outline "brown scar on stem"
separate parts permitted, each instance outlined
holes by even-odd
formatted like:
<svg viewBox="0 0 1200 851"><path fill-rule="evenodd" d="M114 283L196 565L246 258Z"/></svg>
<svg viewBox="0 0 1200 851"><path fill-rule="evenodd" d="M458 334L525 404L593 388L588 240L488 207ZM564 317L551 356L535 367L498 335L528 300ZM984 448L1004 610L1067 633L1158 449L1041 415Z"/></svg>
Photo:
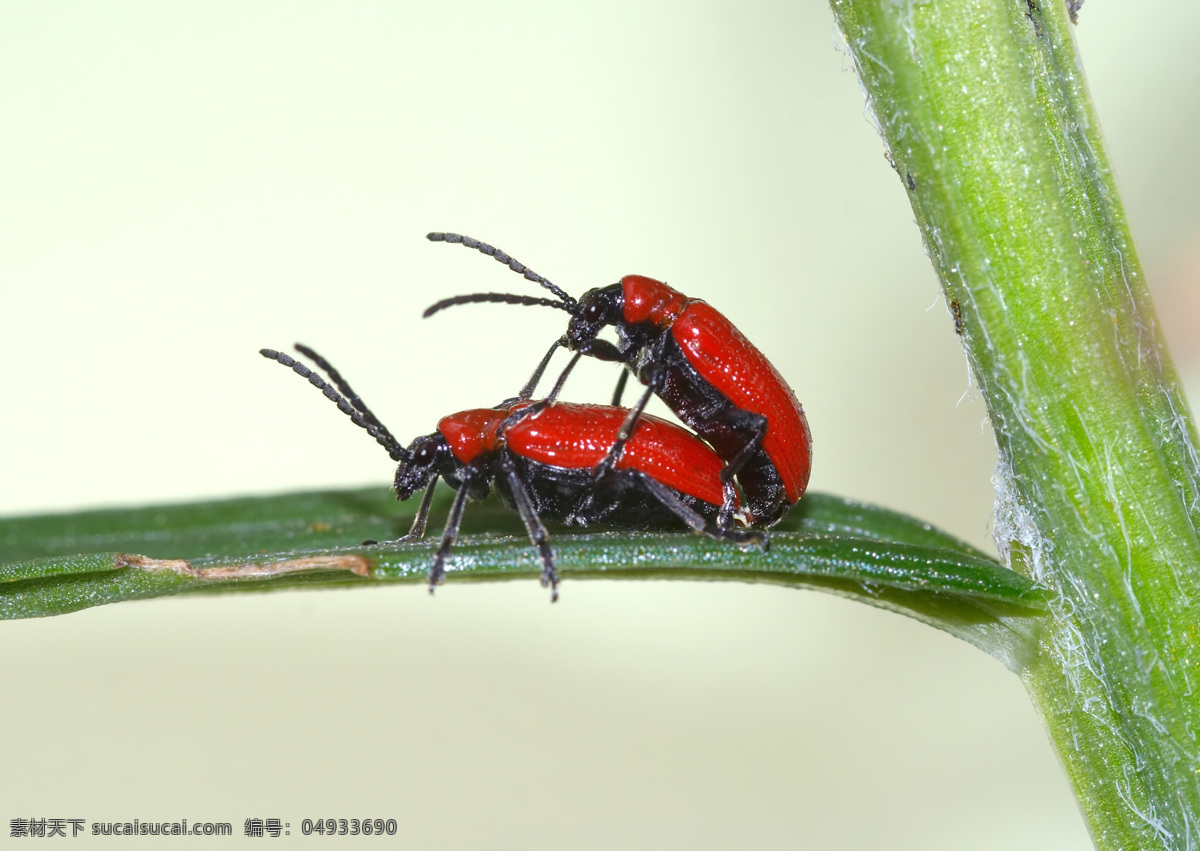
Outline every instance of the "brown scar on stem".
<svg viewBox="0 0 1200 851"><path fill-rule="evenodd" d="M345 570L362 577L368 577L370 573L370 562L366 557L358 555L328 556L319 556L265 563L221 566L200 568L193 567L189 561L177 559L155 559L140 555L122 553L117 556L117 567L129 567L154 571L168 570L190 577L205 580L217 580L247 578L263 578L316 570Z"/></svg>

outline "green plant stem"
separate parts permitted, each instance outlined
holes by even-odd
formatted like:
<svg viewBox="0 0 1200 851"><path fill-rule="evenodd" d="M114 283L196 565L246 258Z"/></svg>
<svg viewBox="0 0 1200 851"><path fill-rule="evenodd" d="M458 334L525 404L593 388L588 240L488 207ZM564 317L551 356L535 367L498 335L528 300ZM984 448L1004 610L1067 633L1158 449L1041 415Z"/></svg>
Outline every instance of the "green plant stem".
<svg viewBox="0 0 1200 851"><path fill-rule="evenodd" d="M952 309L960 315L965 347L986 398L1000 453L997 543L1010 564L1046 585L1053 598L1038 654L1022 673L1072 781L1098 848L1194 848L1200 839L1200 698L1200 577L1197 533L1198 479L1195 431L1159 332L1084 82L1064 3L1027 0L908 2L892 0L833 0L832 5Z"/></svg>

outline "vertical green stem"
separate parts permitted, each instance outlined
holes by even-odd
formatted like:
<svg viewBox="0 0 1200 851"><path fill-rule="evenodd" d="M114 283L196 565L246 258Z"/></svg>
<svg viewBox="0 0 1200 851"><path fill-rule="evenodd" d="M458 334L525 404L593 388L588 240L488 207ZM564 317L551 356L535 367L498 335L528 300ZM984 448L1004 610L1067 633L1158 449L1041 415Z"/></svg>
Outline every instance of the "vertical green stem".
<svg viewBox="0 0 1200 851"><path fill-rule="evenodd" d="M831 0L948 300L961 316L965 346L986 398L1001 455L996 538L1009 563L1044 583L1056 597L1037 654L1023 673L1073 783L1096 844L1105 849L1200 847L1200 550L1200 474L1195 431L1165 349L1105 154L1062 0Z"/></svg>

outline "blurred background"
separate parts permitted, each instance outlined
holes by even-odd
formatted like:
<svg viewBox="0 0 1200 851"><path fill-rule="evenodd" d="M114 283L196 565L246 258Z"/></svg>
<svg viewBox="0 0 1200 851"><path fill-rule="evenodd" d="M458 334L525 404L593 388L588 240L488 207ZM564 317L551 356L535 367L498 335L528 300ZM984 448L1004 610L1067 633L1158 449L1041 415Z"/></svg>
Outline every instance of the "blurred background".
<svg viewBox="0 0 1200 851"><path fill-rule="evenodd" d="M771 357L802 399L816 437L813 488L904 509L989 550L994 442L906 199L869 119L826 3L468 3L7 5L0 13L0 354L7 368L0 428L0 514L18 514L391 482L392 463L328 404L255 351L304 341L332 359L402 441L432 431L440 415L510 396L563 325L558 312L477 305L422 321L420 310L439 297L482 290L534 292L533 286L476 253L424 241L427 230L459 230L494 243L575 294L634 272L656 276L716 305ZM567 582L556 607L535 583L446 587L432 600L421 587L149 601L0 626L7 770L0 779L1 817L231 821L239 838L246 817L284 818L297 844L302 818L395 818L413 848L486 848L1090 848L1055 757L1016 677L975 649L910 620L820 594L727 584ZM1167 0L1145 4L1087 3L1076 34L1145 267L1191 397L1200 389L1200 170L1193 151L1200 124L1196 4ZM586 363L568 385L567 398L602 401L612 392L612 368Z"/></svg>

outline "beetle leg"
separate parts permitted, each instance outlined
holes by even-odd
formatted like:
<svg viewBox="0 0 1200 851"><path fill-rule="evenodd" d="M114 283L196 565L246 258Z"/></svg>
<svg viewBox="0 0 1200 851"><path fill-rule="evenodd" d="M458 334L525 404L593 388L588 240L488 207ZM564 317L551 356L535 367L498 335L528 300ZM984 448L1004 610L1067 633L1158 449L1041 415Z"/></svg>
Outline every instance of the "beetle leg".
<svg viewBox="0 0 1200 851"><path fill-rule="evenodd" d="M422 538L425 534L433 496L438 480L438 476L434 475L426 489L409 532L398 540L412 540Z"/></svg>
<svg viewBox="0 0 1200 851"><path fill-rule="evenodd" d="M606 473L597 474L598 467L592 470L592 487L588 488L574 509L563 518L566 525L578 525L582 527L587 527L597 491L602 479Z"/></svg>
<svg viewBox="0 0 1200 851"><path fill-rule="evenodd" d="M612 406L619 407L626 385L629 374L629 370L622 370L622 371L613 395Z"/></svg>
<svg viewBox="0 0 1200 851"><path fill-rule="evenodd" d="M457 538L467 497L469 479L460 485L451 506L441 541L428 577L430 594L434 593L435 586L443 582L445 572L444 565L451 549Z"/></svg>
<svg viewBox="0 0 1200 851"><path fill-rule="evenodd" d="M506 417L497 428L497 438L501 440L507 430L526 418L539 413L554 402L567 376L581 358L581 354L576 353L556 382L549 396L530 405L513 412ZM509 403L502 403L501 407Z"/></svg>
<svg viewBox="0 0 1200 851"><path fill-rule="evenodd" d="M515 506L525 525L531 541L538 550L543 564L541 582L543 587L550 587L552 594L551 601L556 602L558 598L558 577L553 552L548 542L548 534L534 507L524 483L508 455L502 451L500 461L500 466L506 478Z"/></svg>
<svg viewBox="0 0 1200 851"><path fill-rule="evenodd" d="M548 396L541 403L542 407L554 402L561 391L566 379L570 373L576 366L583 354L582 352L576 352L567 366L560 375Z"/></svg>
<svg viewBox="0 0 1200 851"><path fill-rule="evenodd" d="M507 430L524 419L541 411L549 404L546 400L541 400L533 404L511 413L496 427L496 436L498 441L502 442L505 434Z"/></svg>
<svg viewBox="0 0 1200 851"><path fill-rule="evenodd" d="M717 516L717 525L723 529L731 529L733 516L737 503L737 491L732 481L723 481L723 496L724 500Z"/></svg>
<svg viewBox="0 0 1200 851"><path fill-rule="evenodd" d="M564 522L570 525L579 525L585 527L587 526L587 518L594 499L594 489L589 489L583 498L578 504L575 509L564 518Z"/></svg>
<svg viewBox="0 0 1200 851"><path fill-rule="evenodd" d="M594 339L578 345L577 350L589 356L605 362L615 362L627 364L636 357L636 349L624 352L617 346L608 341L600 339Z"/></svg>
<svg viewBox="0 0 1200 851"><path fill-rule="evenodd" d="M695 532L719 539L730 540L739 544L756 543L766 549L768 540L765 533L758 530L731 528L723 528L710 522L681 499L675 490L640 471L635 471L644 487Z"/></svg>
<svg viewBox="0 0 1200 851"><path fill-rule="evenodd" d="M554 342L535 370L530 378L518 394L517 400L522 401L527 400L531 398L536 387L548 366L551 359L558 348L566 345L567 341L564 336Z"/></svg>
<svg viewBox="0 0 1200 851"><path fill-rule="evenodd" d="M750 430L752 434L749 440L726 465L720 472L721 481L727 483L732 481L745 465L753 454L760 448L768 427L768 420L764 415L747 412L742 412L735 425Z"/></svg>
<svg viewBox="0 0 1200 851"><path fill-rule="evenodd" d="M509 414L500 424L497 428L497 438L501 440L507 430L526 418L539 413L554 402L567 376L582 356L577 353L573 357L553 388L550 395L543 399ZM505 407L510 402L506 402L497 407Z"/></svg>
<svg viewBox="0 0 1200 851"><path fill-rule="evenodd" d="M662 385L665 381L665 372L658 370L653 370L649 376L648 387L642 396L629 413L618 431L617 437L607 454L593 469L592 473L593 479L600 479L608 472L613 469L619 459L625 445L631 437L644 410L653 395L660 390Z"/></svg>

